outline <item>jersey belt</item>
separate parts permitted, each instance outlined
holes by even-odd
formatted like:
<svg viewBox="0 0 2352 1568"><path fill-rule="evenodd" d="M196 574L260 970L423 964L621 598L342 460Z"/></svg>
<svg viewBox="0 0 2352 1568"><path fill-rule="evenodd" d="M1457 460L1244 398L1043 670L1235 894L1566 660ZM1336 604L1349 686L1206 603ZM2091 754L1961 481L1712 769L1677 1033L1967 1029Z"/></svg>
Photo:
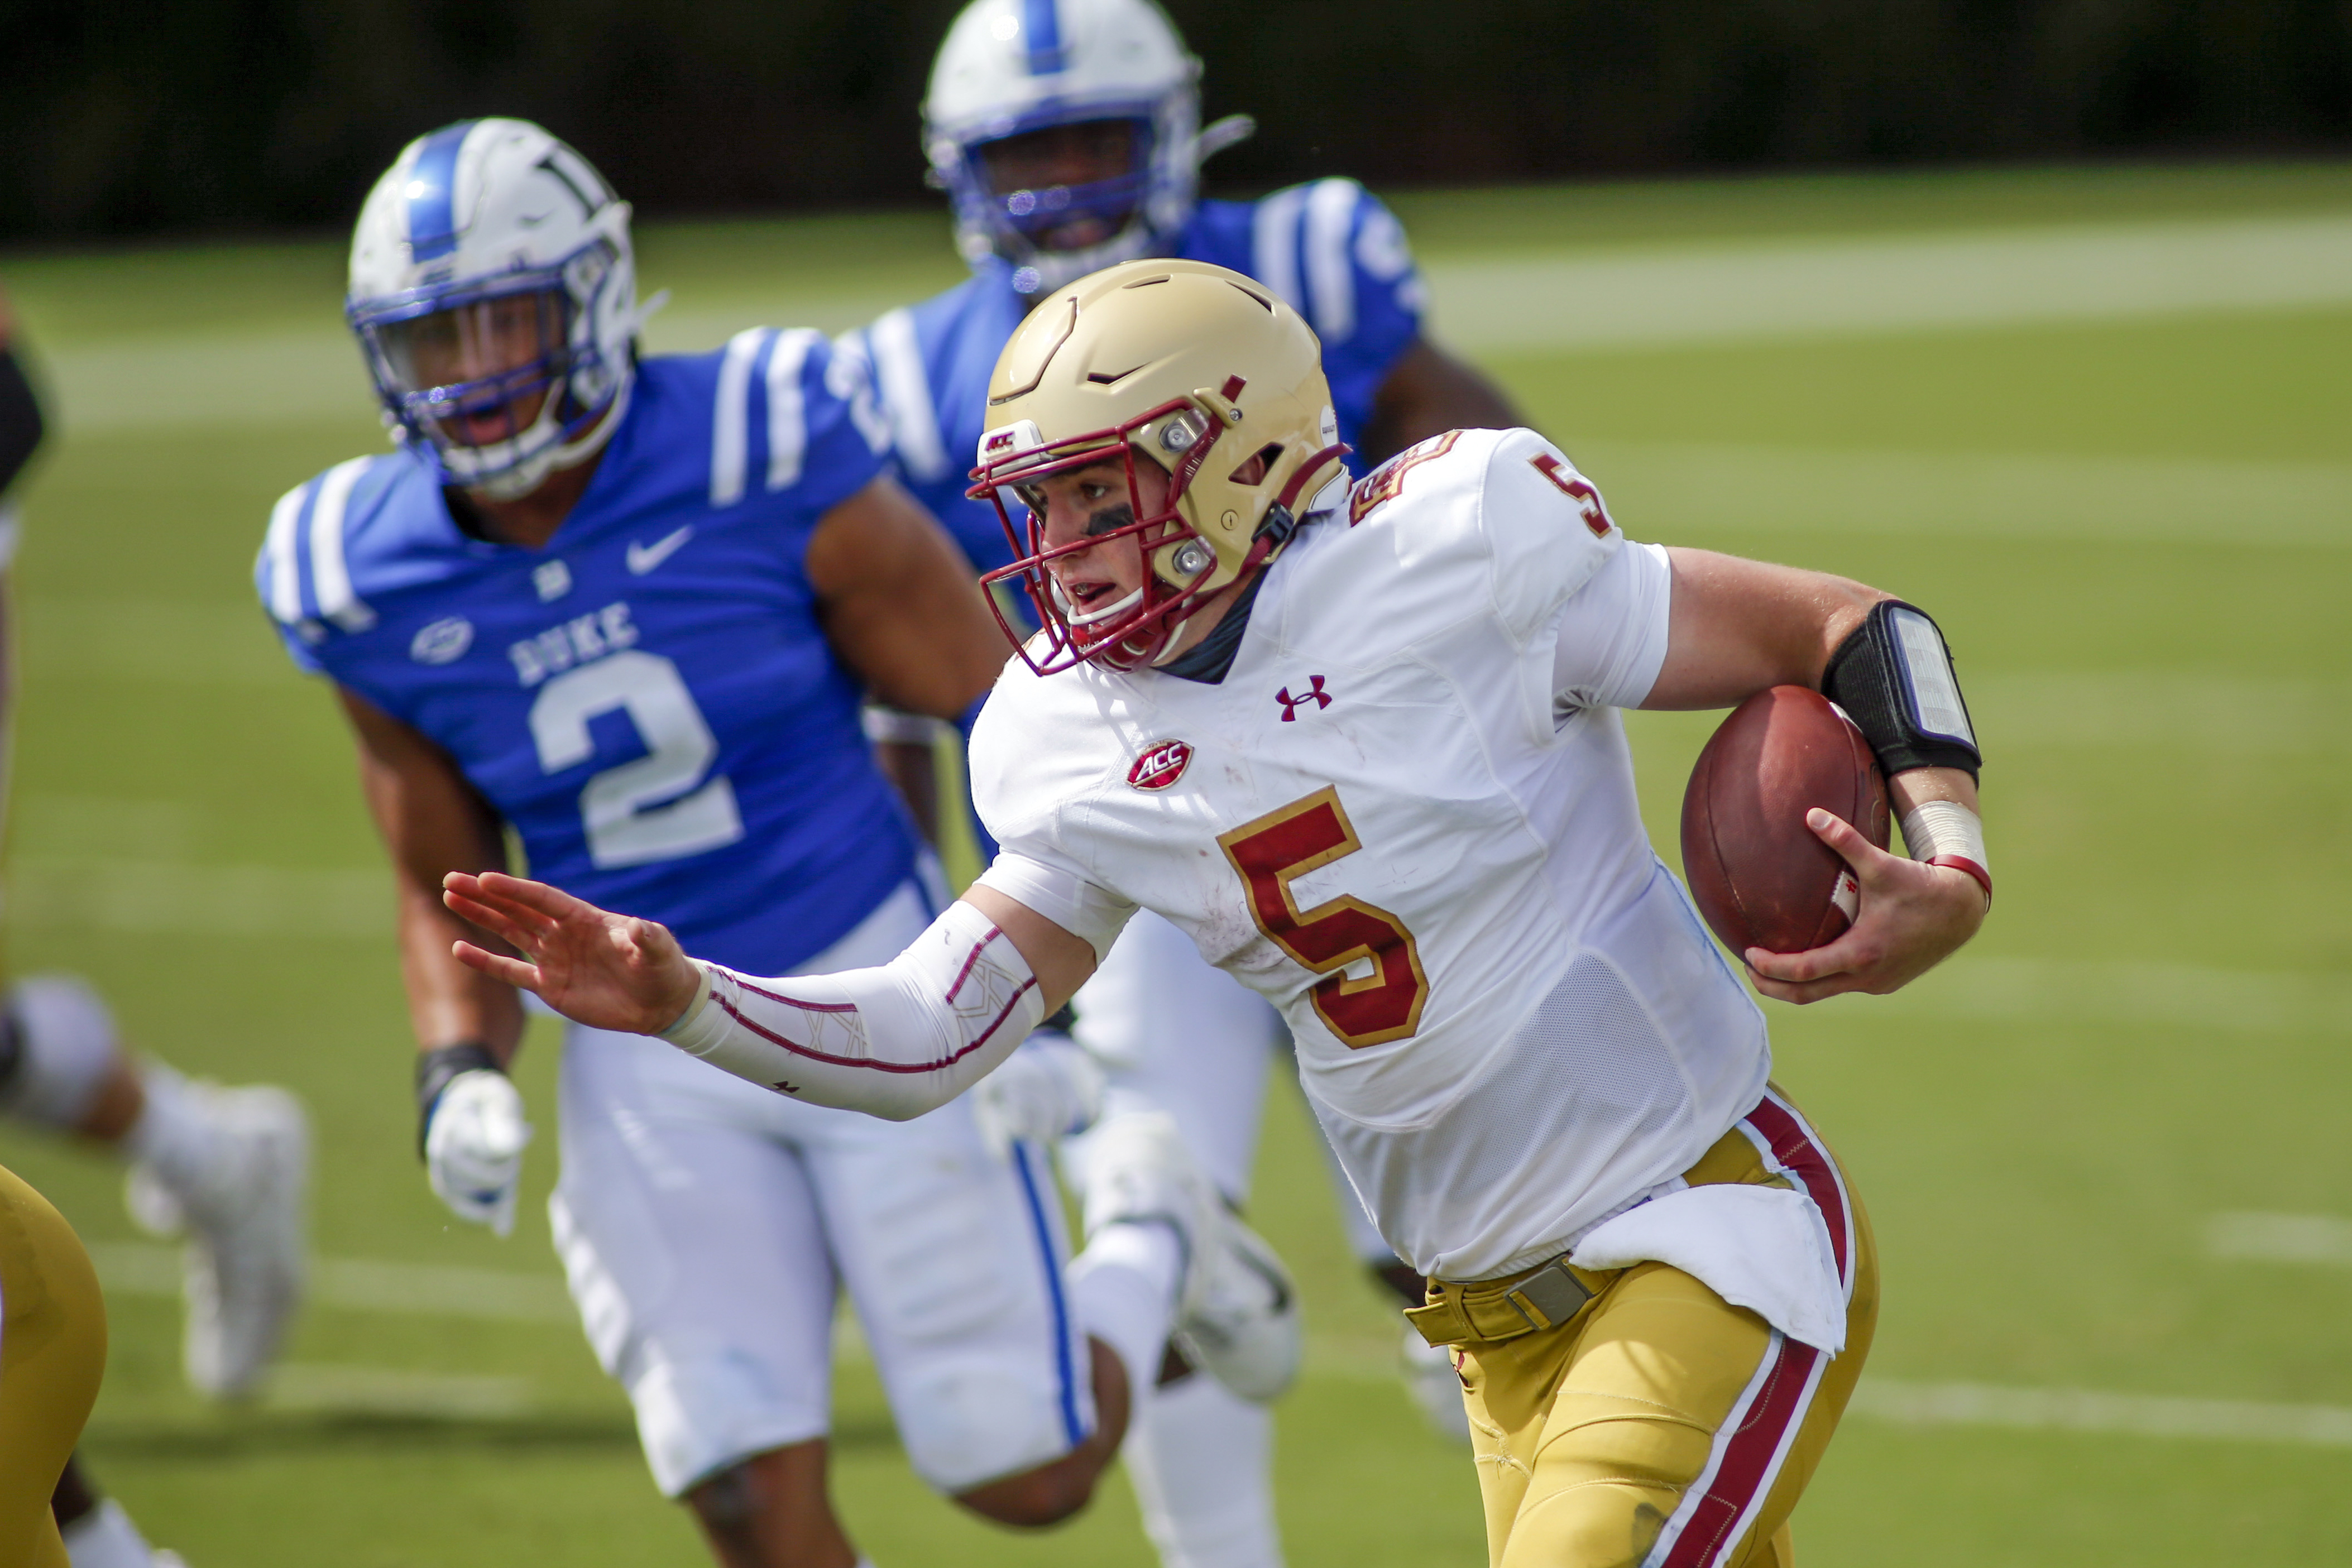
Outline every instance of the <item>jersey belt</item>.
<svg viewBox="0 0 2352 1568"><path fill-rule="evenodd" d="M1621 1270L1597 1272L1571 1267L1565 1253L1522 1273L1494 1281L1465 1284L1438 1280L1430 1281L1430 1301L1423 1306L1403 1311L1409 1324L1434 1347L1472 1342L1502 1342L1559 1326L1575 1317Z"/></svg>

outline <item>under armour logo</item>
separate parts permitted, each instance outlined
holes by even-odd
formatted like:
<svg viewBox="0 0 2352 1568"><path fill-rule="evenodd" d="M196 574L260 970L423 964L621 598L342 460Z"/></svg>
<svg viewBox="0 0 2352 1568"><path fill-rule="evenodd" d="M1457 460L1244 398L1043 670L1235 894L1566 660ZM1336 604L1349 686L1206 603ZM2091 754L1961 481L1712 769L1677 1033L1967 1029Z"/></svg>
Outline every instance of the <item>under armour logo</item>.
<svg viewBox="0 0 2352 1568"><path fill-rule="evenodd" d="M1286 686L1277 693L1276 699L1284 707L1281 722L1294 722L1299 706L1310 701L1321 707L1328 707L1333 699L1325 689L1325 678L1318 674L1310 676L1309 690L1295 698L1289 692Z"/></svg>

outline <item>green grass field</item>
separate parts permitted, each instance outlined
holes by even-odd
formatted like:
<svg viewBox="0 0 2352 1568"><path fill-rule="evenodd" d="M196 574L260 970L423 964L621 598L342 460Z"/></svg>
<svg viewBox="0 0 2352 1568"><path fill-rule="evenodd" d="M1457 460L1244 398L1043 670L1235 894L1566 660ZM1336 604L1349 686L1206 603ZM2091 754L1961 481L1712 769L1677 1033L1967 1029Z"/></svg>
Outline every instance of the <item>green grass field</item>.
<svg viewBox="0 0 2352 1568"><path fill-rule="evenodd" d="M1953 277L2040 304L1958 322L1892 315L1809 324L1561 346L1558 332L1472 334L1476 352L1600 483L1629 533L1844 571L1927 604L1957 647L1991 762L1984 783L2000 904L1976 946L1906 996L1773 1011L1781 1077L1844 1153L1885 1249L1885 1315L1860 1402L1796 1520L1807 1564L2338 1563L2352 1548L2352 289L2186 282L2168 305L2051 293L2044 242L2103 235L2161 258L2209 234L2339 236L2352 214L2352 167L1948 174L1408 196L1397 203L1433 267L1439 333L1479 267L1684 256L1733 286L1754 258L1990 237ZM251 598L248 568L272 499L292 483L382 440L338 317L340 246L329 241L0 257L4 279L60 388L65 431L27 491L10 927L12 963L93 976L140 1042L194 1072L295 1085L318 1121L320 1286L273 1396L254 1410L207 1409L179 1384L176 1306L123 1216L113 1166L9 1127L0 1156L56 1198L115 1282L110 1374L86 1444L103 1482L197 1568L502 1563L691 1564L705 1560L688 1522L646 1479L624 1401L596 1370L562 1301L541 1203L554 1175L551 1039L541 1030L520 1073L542 1128L519 1233L506 1243L446 1220L413 1157L406 1033L376 852L326 695L286 668ZM1348 1263L1294 1086L1275 1092L1255 1213L1299 1270L1314 1333L1307 1376L1280 1414L1279 1500L1297 1564L1475 1563L1484 1551L1469 1461L1423 1428L1389 1373L1396 1321ZM676 290L655 346L702 347L758 319L841 325L955 279L942 220L929 214L654 227L642 237L641 285ZM907 1473L872 1375L851 1350L841 1362L835 1481L852 1532L880 1564L1149 1563L1123 1486L1067 1531L1016 1537L966 1521ZM1680 789L1706 719L1636 717L1651 826L1669 857ZM1589 302L1536 298L1529 322Z"/></svg>

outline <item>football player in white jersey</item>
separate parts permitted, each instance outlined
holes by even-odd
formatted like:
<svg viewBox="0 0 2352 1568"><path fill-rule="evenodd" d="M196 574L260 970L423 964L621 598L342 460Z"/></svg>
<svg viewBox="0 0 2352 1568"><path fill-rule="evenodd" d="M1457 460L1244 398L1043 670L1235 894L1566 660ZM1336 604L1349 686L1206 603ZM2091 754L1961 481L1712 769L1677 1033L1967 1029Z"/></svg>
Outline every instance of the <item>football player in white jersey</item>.
<svg viewBox="0 0 2352 1568"><path fill-rule="evenodd" d="M1365 467L1421 439L1459 427L1507 427L1523 423L1490 380L1432 342L1423 318L1426 293L1398 219L1377 196L1345 177L1322 178L1246 201L1199 199L1199 165L1253 130L1245 116L1199 127L1201 63L1155 0L971 0L951 24L935 58L923 107L922 144L933 181L948 193L971 278L934 297L888 313L845 341L872 359L889 417L898 474L983 570L1012 560L992 507L965 495L964 461L989 419L985 386L999 352L1032 306L1057 287L1113 263L1148 255L1181 256L1241 269L1298 308L1317 331L1340 432ZM1210 970L1181 933L1150 914L1133 921L1076 1004L1076 1037L1109 1066L1109 1116L1145 1105L1166 1111L1230 1204L1248 1202L1270 1065L1288 1046L1278 1015L1263 998ZM1142 1408L1126 1458L1147 1527L1169 1568L1279 1568L1282 1556L1271 1495L1271 1410L1234 1397L1172 1356L1162 1394ZM1440 1425L1467 1441L1454 1375L1444 1356L1404 1333L1406 1387ZM1423 1291L1339 1179L1337 1207L1353 1249L1384 1287L1415 1302ZM933 777L930 725L877 714L877 736L902 789L925 789ZM1080 1142L1064 1167L1083 1182L1089 1145Z"/></svg>
<svg viewBox="0 0 2352 1568"><path fill-rule="evenodd" d="M1722 707L1783 683L1818 687L1848 710L1886 769L1912 860L1888 853L1822 810L1808 826L1851 864L1861 892L1853 927L1815 951L1742 954L1759 991L1791 1001L1903 986L1974 935L1991 896L1975 804L1976 746L1940 635L1926 614L1859 582L1623 538L1591 483L1532 432L1459 432L1416 445L1350 488L1343 479L1314 335L1291 308L1238 273L1164 259L1113 267L1045 298L997 363L978 486L1024 515L1018 566L1045 624L996 685L973 737L975 796L1003 852L964 898L890 964L827 976L763 980L687 957L666 930L503 875L448 878L451 907L518 946L523 958L464 946L459 958L598 1027L641 1030L791 1098L908 1117L971 1085L1085 979L1138 906L1167 917L1212 961L1283 1009L1310 1103L1389 1242L1432 1282L1409 1321L1452 1353L1465 1388L1496 1564L1787 1564L1789 1517L1858 1376L1876 1315L1870 1228L1826 1145L1771 1083L1766 1023L1643 833L1618 707Z"/></svg>

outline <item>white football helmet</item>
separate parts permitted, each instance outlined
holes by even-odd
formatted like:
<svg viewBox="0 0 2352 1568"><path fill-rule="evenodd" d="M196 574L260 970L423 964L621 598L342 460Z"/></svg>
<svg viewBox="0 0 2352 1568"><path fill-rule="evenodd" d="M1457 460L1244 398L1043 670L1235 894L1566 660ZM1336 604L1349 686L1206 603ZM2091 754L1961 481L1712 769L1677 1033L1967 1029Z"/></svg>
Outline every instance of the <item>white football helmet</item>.
<svg viewBox="0 0 2352 1568"><path fill-rule="evenodd" d="M628 208L582 155L537 125L515 119L487 119L453 123L408 144L368 195L353 235L346 317L360 340L394 438L432 455L448 482L501 499L530 493L552 471L585 461L609 439L626 404L638 327Z"/></svg>
<svg viewBox="0 0 2352 1568"><path fill-rule="evenodd" d="M1247 116L1233 116L1202 131L1198 129L1198 62L1154 0L973 0L953 22L935 61L924 105L924 147L934 183L950 192L961 254L978 270L1001 256L1020 293L1038 297L1107 266L1170 249L1192 212L1200 162L1255 130ZM1111 119L1132 122L1132 164L1123 176L1045 190L995 191L980 152L986 143L1053 127ZM1045 232L1085 215L1098 216L1117 230L1108 240L1059 251L1038 243Z"/></svg>

